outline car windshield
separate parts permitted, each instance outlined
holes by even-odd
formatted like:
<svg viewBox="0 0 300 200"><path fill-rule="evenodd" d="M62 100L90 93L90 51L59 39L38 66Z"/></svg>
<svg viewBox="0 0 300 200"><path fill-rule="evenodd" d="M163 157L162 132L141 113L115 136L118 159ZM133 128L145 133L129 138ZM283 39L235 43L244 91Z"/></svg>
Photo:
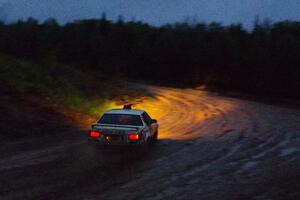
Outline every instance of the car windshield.
<svg viewBox="0 0 300 200"><path fill-rule="evenodd" d="M105 124L110 124L125 125L142 126L143 126L142 120L141 119L139 115L121 114L104 114L98 122L98 123Z"/></svg>

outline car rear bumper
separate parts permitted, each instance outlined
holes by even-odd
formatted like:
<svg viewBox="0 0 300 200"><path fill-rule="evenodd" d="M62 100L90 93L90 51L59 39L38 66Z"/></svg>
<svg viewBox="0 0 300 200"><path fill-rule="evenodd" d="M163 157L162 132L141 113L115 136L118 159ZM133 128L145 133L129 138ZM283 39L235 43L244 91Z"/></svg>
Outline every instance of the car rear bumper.
<svg viewBox="0 0 300 200"><path fill-rule="evenodd" d="M110 146L140 146L145 144L142 140L136 141L108 141L101 139L97 139L89 138L88 141L90 144L97 146L109 147Z"/></svg>

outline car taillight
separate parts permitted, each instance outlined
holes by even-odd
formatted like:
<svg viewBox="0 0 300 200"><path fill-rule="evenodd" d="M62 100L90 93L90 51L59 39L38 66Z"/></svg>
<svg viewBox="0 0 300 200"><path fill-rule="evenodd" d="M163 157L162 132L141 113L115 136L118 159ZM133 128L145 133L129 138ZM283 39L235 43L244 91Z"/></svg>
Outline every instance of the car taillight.
<svg viewBox="0 0 300 200"><path fill-rule="evenodd" d="M139 134L129 134L129 140L139 140L140 138Z"/></svg>
<svg viewBox="0 0 300 200"><path fill-rule="evenodd" d="M90 137L94 137L97 138L101 136L99 135L101 135L99 131L90 131L90 135L89 133Z"/></svg>

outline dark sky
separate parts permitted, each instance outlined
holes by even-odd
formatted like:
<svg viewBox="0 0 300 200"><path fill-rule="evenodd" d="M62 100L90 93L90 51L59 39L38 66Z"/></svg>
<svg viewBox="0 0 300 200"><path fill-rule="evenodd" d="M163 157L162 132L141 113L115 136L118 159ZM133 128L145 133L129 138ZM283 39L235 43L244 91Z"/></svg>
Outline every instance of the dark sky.
<svg viewBox="0 0 300 200"><path fill-rule="evenodd" d="M247 27L251 27L256 15L261 19L269 18L272 21L286 20L287 19L300 21L300 0L0 0L0 17L8 21L12 21L21 18L26 18L31 16L41 20L51 17L56 18L59 22L63 23L77 19L90 18L99 18L104 11L109 19L116 19L120 14L127 20L135 19L150 23L155 25L159 25L171 22L182 22L187 18L194 19L205 22L217 21L226 24L242 22Z"/></svg>

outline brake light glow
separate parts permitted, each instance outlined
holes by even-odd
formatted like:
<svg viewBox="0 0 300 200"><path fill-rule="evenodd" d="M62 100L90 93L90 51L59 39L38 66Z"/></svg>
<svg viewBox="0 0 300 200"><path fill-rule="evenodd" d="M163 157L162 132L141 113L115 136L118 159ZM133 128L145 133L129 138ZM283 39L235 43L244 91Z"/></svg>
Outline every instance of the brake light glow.
<svg viewBox="0 0 300 200"><path fill-rule="evenodd" d="M129 134L129 140L139 140L140 138L139 134Z"/></svg>
<svg viewBox="0 0 300 200"><path fill-rule="evenodd" d="M99 131L90 131L90 137L100 137L100 135L101 135Z"/></svg>

